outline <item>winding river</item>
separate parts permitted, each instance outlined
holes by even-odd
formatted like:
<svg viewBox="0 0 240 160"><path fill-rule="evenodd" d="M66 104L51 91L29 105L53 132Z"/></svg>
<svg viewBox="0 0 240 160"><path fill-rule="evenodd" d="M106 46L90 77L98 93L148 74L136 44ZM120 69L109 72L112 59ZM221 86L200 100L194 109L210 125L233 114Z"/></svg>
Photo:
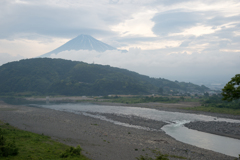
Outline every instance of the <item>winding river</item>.
<svg viewBox="0 0 240 160"><path fill-rule="evenodd" d="M136 116L149 119L165 122L169 124L158 129L165 131L169 135L179 141L196 146L221 153L231 156L238 157L240 145L240 140L235 139L216 135L198 131L186 128L183 124L193 121L223 121L235 123L240 123L240 121L231 119L219 118L203 115L185 113L175 112L161 111L154 109L135 107L115 106L99 105L88 103L66 103L62 104L35 104L30 106L47 108L57 110L71 112L78 114L82 114L96 118L104 120L109 121L118 125L124 125L122 126L132 127L140 129L150 129L140 126L136 126L132 125L111 120L101 115L103 113L114 114L128 116ZM96 115L97 112L100 115Z"/></svg>

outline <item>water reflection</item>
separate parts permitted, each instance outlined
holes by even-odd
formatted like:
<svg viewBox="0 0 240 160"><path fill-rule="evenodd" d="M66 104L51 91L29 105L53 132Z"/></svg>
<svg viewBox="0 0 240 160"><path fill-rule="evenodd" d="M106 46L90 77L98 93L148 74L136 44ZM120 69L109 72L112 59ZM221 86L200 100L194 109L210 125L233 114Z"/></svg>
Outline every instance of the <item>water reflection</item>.
<svg viewBox="0 0 240 160"><path fill-rule="evenodd" d="M177 140L181 141L185 143L193 145L210 150L226 154L231 156L238 157L238 155L240 151L240 141L236 139L206 133L190 129L187 128L182 125L184 124L178 125L174 124L165 125L165 126L161 128L169 135L173 137Z"/></svg>
<svg viewBox="0 0 240 160"><path fill-rule="evenodd" d="M76 112L84 112L103 113L114 114L138 116L144 118L152 119L154 120L167 122L169 123L179 121L224 121L231 122L240 123L240 121L238 120L227 119L214 117L210 116L194 114L176 112L160 111L155 109L143 108L135 107L111 106L99 105L87 103L66 103L64 104L44 104L40 105L38 104L34 106L37 106L58 110Z"/></svg>

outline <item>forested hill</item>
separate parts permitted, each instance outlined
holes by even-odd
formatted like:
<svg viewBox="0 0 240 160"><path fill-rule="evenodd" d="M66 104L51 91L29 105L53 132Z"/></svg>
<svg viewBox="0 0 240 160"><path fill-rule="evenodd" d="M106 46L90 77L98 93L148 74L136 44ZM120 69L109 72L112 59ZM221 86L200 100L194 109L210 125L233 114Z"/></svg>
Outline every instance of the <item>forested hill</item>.
<svg viewBox="0 0 240 160"><path fill-rule="evenodd" d="M151 94L161 92L167 93L174 92L204 92L209 89L204 86L200 86L189 83L179 82L175 81L175 82L160 78L156 79L123 69L108 66L108 65L89 64L82 62L59 59L41 58L36 58L34 59L29 59L8 63L0 66L0 95L7 95L21 94L26 95L97 95L120 94Z"/></svg>

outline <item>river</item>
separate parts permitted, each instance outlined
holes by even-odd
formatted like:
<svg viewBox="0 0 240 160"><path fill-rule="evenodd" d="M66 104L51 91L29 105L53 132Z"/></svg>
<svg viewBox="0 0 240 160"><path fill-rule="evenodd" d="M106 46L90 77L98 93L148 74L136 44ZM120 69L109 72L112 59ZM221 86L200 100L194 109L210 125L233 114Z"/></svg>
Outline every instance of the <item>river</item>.
<svg viewBox="0 0 240 160"><path fill-rule="evenodd" d="M186 128L183 124L193 121L223 121L235 123L240 123L240 121L231 119L222 118L218 118L210 116L194 114L175 112L161 111L154 109L135 107L116 106L100 105L88 103L65 103L61 104L35 104L30 106L47 108L57 110L71 112L78 114L82 114L96 118L104 120L120 125L142 129L150 129L143 126L137 126L115 121L107 118L100 114L112 114L128 116L136 116L142 118L150 119L158 121L162 121L167 123L169 123L158 130L163 130L167 134L179 141L206 149L214 151L225 154L231 156L238 157L240 145L240 140L235 139L216 135L198 131Z"/></svg>

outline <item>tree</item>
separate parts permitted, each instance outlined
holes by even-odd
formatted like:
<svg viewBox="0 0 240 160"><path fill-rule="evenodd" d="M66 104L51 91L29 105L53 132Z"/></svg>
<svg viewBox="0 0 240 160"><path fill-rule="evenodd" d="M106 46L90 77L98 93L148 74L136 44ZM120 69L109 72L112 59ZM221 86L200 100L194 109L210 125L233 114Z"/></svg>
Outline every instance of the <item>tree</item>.
<svg viewBox="0 0 240 160"><path fill-rule="evenodd" d="M181 101L184 101L185 98L182 96L180 98Z"/></svg>
<svg viewBox="0 0 240 160"><path fill-rule="evenodd" d="M240 98L240 74L236 74L235 77L232 78L231 81L228 82L222 90L222 93L221 93L223 97L222 99L225 100L230 101L235 100Z"/></svg>
<svg viewBox="0 0 240 160"><path fill-rule="evenodd" d="M205 97L209 97L209 93L207 92L205 92L204 95Z"/></svg>
<svg viewBox="0 0 240 160"><path fill-rule="evenodd" d="M160 94L163 94L163 88L160 87L158 90L159 95Z"/></svg>

